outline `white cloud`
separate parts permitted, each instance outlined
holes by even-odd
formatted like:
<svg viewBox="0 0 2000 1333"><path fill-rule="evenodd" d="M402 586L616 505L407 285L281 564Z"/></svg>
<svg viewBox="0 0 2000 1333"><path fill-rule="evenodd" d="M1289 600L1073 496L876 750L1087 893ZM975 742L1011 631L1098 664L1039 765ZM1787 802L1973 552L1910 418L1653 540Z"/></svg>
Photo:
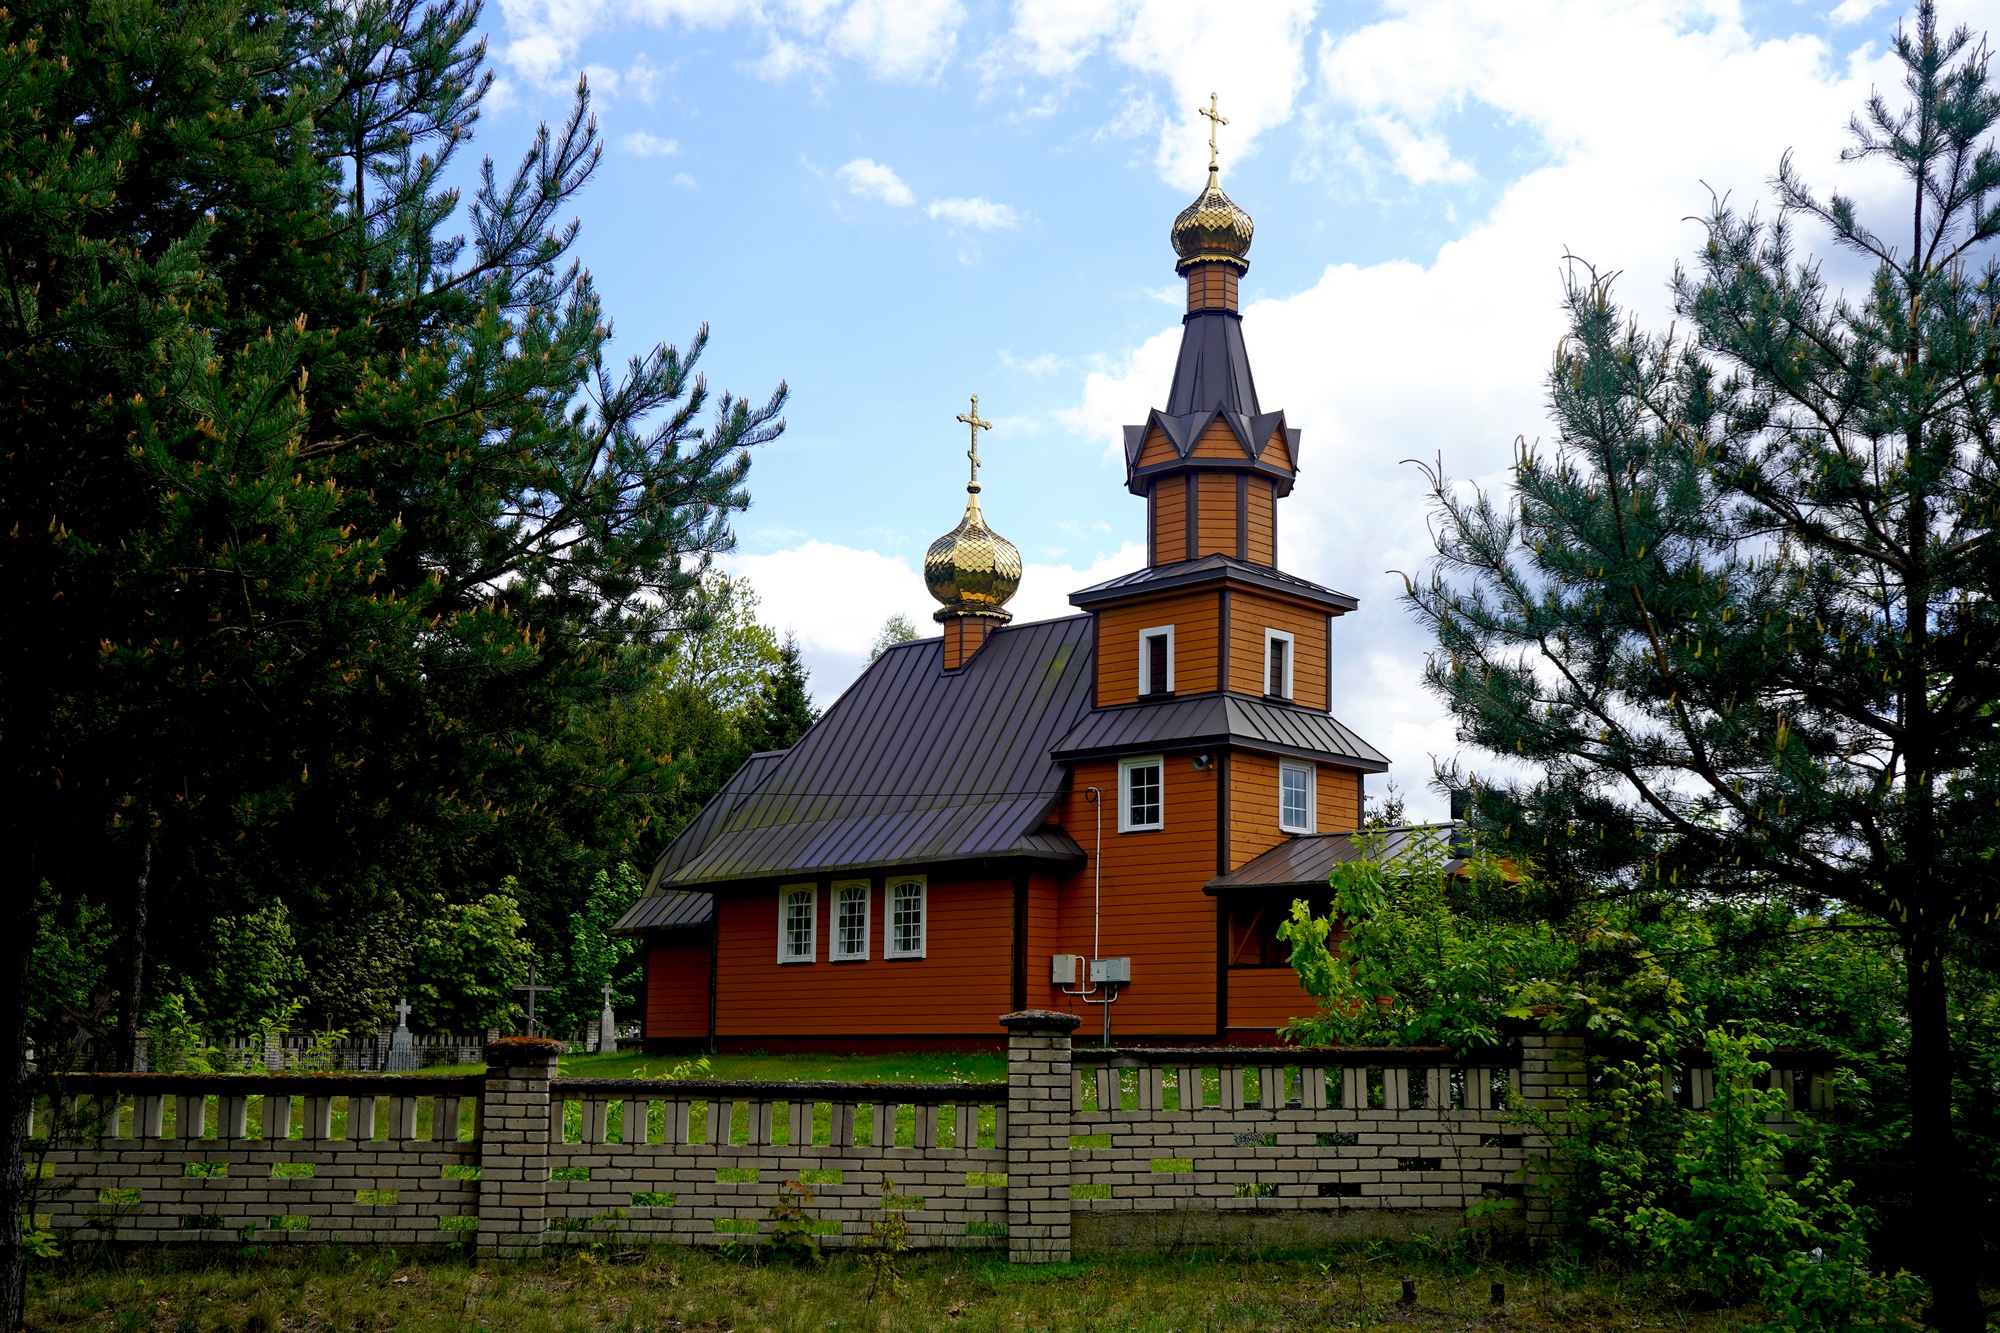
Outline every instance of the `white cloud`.
<svg viewBox="0 0 2000 1333"><path fill-rule="evenodd" d="M578 54L586 40L619 22L636 23L664 30L712 30L743 22L764 34L769 48L755 70L766 77L780 79L824 70L833 56L854 61L879 78L906 80L933 77L953 55L966 12L957 0L716 0L500 0L509 40L499 46L501 57L523 77L549 91L560 91L574 76ZM636 67L624 77L628 84L649 73ZM649 83L637 94L650 102Z"/></svg>
<svg viewBox="0 0 2000 1333"><path fill-rule="evenodd" d="M671 156L680 152L677 140L663 138L644 131L635 131L624 136L621 142L626 151L641 157Z"/></svg>
<svg viewBox="0 0 2000 1333"><path fill-rule="evenodd" d="M1098 55L1166 83L1171 93L1165 116L1155 111L1150 93L1132 95L1117 122L1122 133L1157 127L1161 135L1156 157L1161 176L1183 188L1197 188L1205 175L1209 122L1197 113L1215 92L1229 124L1220 133L1224 162L1248 154L1261 134L1291 118L1295 96L1306 86L1306 52L1315 0L1107 0L1016 0L1011 40L1018 61L1042 77L1068 77Z"/></svg>
<svg viewBox="0 0 2000 1333"><path fill-rule="evenodd" d="M1843 0L1827 16L1829 22L1836 26L1848 26L1864 21L1885 5L1888 0Z"/></svg>
<svg viewBox="0 0 2000 1333"><path fill-rule="evenodd" d="M675 175L672 183L679 187L692 189L697 187L697 180L686 172L680 172Z"/></svg>
<svg viewBox="0 0 2000 1333"><path fill-rule="evenodd" d="M916 203L916 196L892 169L869 158L853 159L836 170L836 177L844 183L853 195L898 207L910 207Z"/></svg>
<svg viewBox="0 0 2000 1333"><path fill-rule="evenodd" d="M1469 164L1454 158L1447 142L1441 134L1423 134L1391 116L1377 115L1365 117L1365 124L1388 148L1397 171L1413 184L1460 183L1473 179L1476 173Z"/></svg>
<svg viewBox="0 0 2000 1333"><path fill-rule="evenodd" d="M945 221L955 228L989 231L1016 228L1021 220L1019 213L1010 206L993 202L983 197L941 198L929 204L926 211L931 219Z"/></svg>
<svg viewBox="0 0 2000 1333"><path fill-rule="evenodd" d="M957 0L854 0L832 25L829 44L835 51L868 65L878 77L911 79L931 76L948 60L956 47L958 27L964 22L965 12Z"/></svg>

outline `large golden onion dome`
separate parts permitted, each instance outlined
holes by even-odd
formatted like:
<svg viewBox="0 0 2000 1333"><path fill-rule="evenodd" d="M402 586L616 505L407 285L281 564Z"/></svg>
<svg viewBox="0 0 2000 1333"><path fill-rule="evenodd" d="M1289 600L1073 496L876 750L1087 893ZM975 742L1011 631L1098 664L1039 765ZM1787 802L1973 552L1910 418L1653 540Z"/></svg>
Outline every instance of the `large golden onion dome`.
<svg viewBox="0 0 2000 1333"><path fill-rule="evenodd" d="M973 439L971 476L966 509L958 526L932 543L925 556L924 575L929 593L943 605L933 618L942 622L954 616L973 615L1008 621L1012 617L1003 607L1018 590L1023 570L1019 549L987 526L979 502L977 432L991 426L978 418L976 395L970 413L957 418L969 425Z"/></svg>
<svg viewBox="0 0 2000 1333"><path fill-rule="evenodd" d="M1230 199L1220 186L1217 167L1211 164L1207 186L1197 198L1177 216L1171 231L1171 242L1179 257L1176 270L1183 273L1196 262L1219 261L1233 265L1239 272L1247 270L1247 254L1253 238L1254 224L1250 216Z"/></svg>

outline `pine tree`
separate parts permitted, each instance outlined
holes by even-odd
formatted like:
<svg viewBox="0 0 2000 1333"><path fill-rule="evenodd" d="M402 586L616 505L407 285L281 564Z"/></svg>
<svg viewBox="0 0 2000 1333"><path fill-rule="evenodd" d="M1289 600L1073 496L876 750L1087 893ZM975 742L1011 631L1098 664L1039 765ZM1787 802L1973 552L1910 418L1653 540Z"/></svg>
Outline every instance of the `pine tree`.
<svg viewBox="0 0 2000 1333"><path fill-rule="evenodd" d="M1610 871L1688 894L1745 894L1811 907L1838 901L1873 916L1899 942L1905 971L1912 1254L1926 1269L1939 1328L1981 1329L1977 1225L1991 1217L1987 1186L1957 1142L1945 968L1954 944L2000 911L2000 884L1989 851L2000 839L2000 385L2000 274L1987 244L2000 235L2000 160L1989 138L2000 113L1984 50L1964 30L1942 35L1928 1L1896 43L1910 103L1898 111L1877 95L1854 122L1849 160L1888 159L1911 187L1897 242L1871 230L1844 196L1815 197L1787 160L1774 180L1780 209L1769 221L1716 204L1697 268L1676 277L1675 299L1692 341L1649 336L1625 321L1598 274L1573 269L1567 295L1571 326L1548 379L1559 442L1551 455L1522 448L1507 503L1433 477L1440 560L1408 600L1438 639L1426 676L1473 745L1541 770L1537 782L1477 788L1477 816L1495 839L1564 871ZM1793 221L1804 215L1875 267L1870 285L1844 300L1794 248Z"/></svg>
<svg viewBox="0 0 2000 1333"><path fill-rule="evenodd" d="M752 752L788 749L795 745L816 720L818 713L812 704L807 686L808 676L796 638L788 635L780 649L780 661L770 672L757 697L747 711L742 728L744 740Z"/></svg>
<svg viewBox="0 0 2000 1333"><path fill-rule="evenodd" d="M0 13L0 176L17 182L0 209L0 735L1 903L10 953L0 980L0 1047L26 1049L28 954L46 883L63 904L110 899L150 971L193 970L209 921L284 900L310 967L346 966L321 942L368 937L367 922L444 893L473 897L518 873L530 929L553 939L601 864L626 854L644 827L644 800L672 766L591 743L590 715L646 689L673 633L692 619L709 558L729 548L752 449L780 431L784 386L762 404L709 394L695 368L707 334L612 364L604 304L571 254L578 228L563 218L599 160L585 89L564 123L539 134L510 173L487 166L469 200L447 187L488 85L474 3L312 0L287 8L136 0L113 6L29 2ZM30 1074L13 1054L0 1063L0 1326L17 1327L22 1303L20 1125Z"/></svg>

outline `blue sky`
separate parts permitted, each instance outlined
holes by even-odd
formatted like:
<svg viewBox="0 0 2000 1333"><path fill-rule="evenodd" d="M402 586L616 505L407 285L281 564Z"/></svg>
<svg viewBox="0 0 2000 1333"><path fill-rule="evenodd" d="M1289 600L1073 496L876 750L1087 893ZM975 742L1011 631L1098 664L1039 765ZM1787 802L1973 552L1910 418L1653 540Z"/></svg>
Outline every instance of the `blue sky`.
<svg viewBox="0 0 2000 1333"><path fill-rule="evenodd" d="M582 249L628 353L710 324L709 385L761 399L782 378L792 387L787 434L757 457L733 568L753 580L769 621L800 636L823 704L854 678L877 626L894 610L929 624L920 555L963 508L965 399L999 424L982 445L987 518L1021 548L1029 569L1014 607L1025 619L1065 613L1069 591L1141 563L1143 504L1123 490L1116 429L1165 399L1183 299L1165 232L1203 179L1207 126L1194 110L1221 94L1224 185L1258 224L1242 298L1260 396L1305 431L1299 487L1281 508L1281 565L1363 599L1339 631L1336 713L1385 750L1424 813L1431 760L1454 752L1451 729L1416 684L1424 646L1394 596L1429 551L1417 457L1488 485L1502 475L1516 439L1543 433L1540 381L1557 338L1561 261L1566 249L1623 274L1620 291L1646 321L1664 324L1671 265L1695 249L1710 187L1758 201L1781 153L1792 148L1808 175L1885 207L1894 183L1835 165L1845 118L1888 72L1881 49L1899 14L1894 5L1422 0L1347 6L1292 0L1020 0L1010 5L938 0L499 0L485 14L499 84L477 145L506 164L587 72L607 146L603 169L580 203ZM1950 5L1946 19L1991 26L1991 10Z"/></svg>

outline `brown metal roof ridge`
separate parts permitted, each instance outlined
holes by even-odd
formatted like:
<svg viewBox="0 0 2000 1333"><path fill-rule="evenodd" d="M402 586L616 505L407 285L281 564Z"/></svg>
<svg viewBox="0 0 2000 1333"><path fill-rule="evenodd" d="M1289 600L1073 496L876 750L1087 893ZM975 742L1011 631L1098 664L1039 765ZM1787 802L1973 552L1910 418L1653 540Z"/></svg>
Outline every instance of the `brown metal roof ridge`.
<svg viewBox="0 0 2000 1333"><path fill-rule="evenodd" d="M1213 583L1232 583L1294 597L1344 613L1358 608L1357 598L1290 574L1225 555L1215 554L1194 559L1135 571L1072 593L1070 601L1073 606L1086 609L1131 597Z"/></svg>
<svg viewBox="0 0 2000 1333"><path fill-rule="evenodd" d="M1421 836L1430 835L1447 844L1455 826L1448 824L1401 826L1390 828L1293 835L1230 873L1209 879L1204 886L1205 894L1258 890L1324 888L1335 866L1362 859L1362 851L1356 838L1369 832L1383 837L1380 858L1391 863L1417 846ZM1464 864L1455 858L1445 863L1448 874Z"/></svg>
<svg viewBox="0 0 2000 1333"><path fill-rule="evenodd" d="M1155 751L1186 751L1208 746L1221 746L1335 763L1366 772L1386 772L1389 760L1329 713L1237 694L1207 694L1154 702L1142 702L1092 710L1056 744L1052 756L1065 762Z"/></svg>
<svg viewBox="0 0 2000 1333"><path fill-rule="evenodd" d="M943 671L941 639L926 639L892 648L875 661L800 740L722 811L705 812L664 858L653 889L732 884L859 870L993 859L1071 859L1071 848L1035 836L1068 775L1048 752L1089 708L1093 670L1090 616L1073 615L998 629L962 668Z"/></svg>

